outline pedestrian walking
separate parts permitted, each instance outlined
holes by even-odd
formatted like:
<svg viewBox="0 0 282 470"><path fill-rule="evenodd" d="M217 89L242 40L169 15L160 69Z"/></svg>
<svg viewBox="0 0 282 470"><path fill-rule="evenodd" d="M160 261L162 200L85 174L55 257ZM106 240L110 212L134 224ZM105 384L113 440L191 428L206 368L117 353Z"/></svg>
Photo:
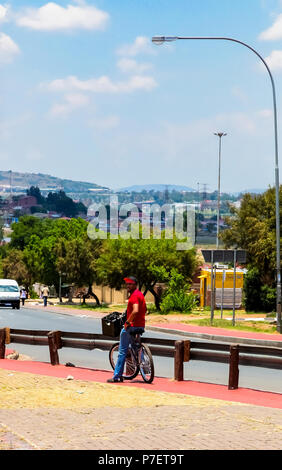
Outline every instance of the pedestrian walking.
<svg viewBox="0 0 282 470"><path fill-rule="evenodd" d="M22 302L22 306L24 306L25 300L27 297L27 293L24 287L23 287L20 292L20 297Z"/></svg>
<svg viewBox="0 0 282 470"><path fill-rule="evenodd" d="M48 306L47 305L47 301L49 294L49 290L47 286L44 286L42 290L42 296L44 303L44 307Z"/></svg>

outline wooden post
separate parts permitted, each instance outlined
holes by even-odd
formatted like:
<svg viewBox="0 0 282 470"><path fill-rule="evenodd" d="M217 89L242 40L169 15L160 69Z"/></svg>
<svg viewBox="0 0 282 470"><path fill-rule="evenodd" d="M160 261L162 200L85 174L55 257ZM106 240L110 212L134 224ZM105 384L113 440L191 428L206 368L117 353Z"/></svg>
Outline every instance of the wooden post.
<svg viewBox="0 0 282 470"><path fill-rule="evenodd" d="M231 390L238 389L239 377L239 345L231 345L230 347L230 351L229 372L229 378L228 389Z"/></svg>
<svg viewBox="0 0 282 470"><path fill-rule="evenodd" d="M184 341L182 340L177 340L179 341L175 341L174 363L174 380L179 381L183 381L183 369L184 349Z"/></svg>
<svg viewBox="0 0 282 470"><path fill-rule="evenodd" d="M189 362L190 358L190 344L191 344L190 340L184 340L183 343L184 343L184 347L183 360L185 362Z"/></svg>
<svg viewBox="0 0 282 470"><path fill-rule="evenodd" d="M0 331L0 359L5 359L5 346L6 334L6 330L5 328L1 328Z"/></svg>
<svg viewBox="0 0 282 470"><path fill-rule="evenodd" d="M61 340L61 336L59 331L53 331L48 333L48 339L50 355L50 361L52 365L59 365L59 358L58 351L62 346Z"/></svg>
<svg viewBox="0 0 282 470"><path fill-rule="evenodd" d="M9 344L11 342L10 335L10 329L11 328L7 327L5 329L5 344Z"/></svg>

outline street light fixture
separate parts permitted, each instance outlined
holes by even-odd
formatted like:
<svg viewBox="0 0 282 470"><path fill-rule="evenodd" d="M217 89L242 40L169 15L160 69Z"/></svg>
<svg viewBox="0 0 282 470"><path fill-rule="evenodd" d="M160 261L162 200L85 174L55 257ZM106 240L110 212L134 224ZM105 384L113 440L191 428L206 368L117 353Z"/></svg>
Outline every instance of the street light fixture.
<svg viewBox="0 0 282 470"><path fill-rule="evenodd" d="M243 45L253 52L263 63L267 70L271 81L273 101L274 127L275 160L275 200L276 222L276 292L277 298L276 309L277 329L279 333L282 333L281 314L281 274L280 257L281 259L280 250L280 215L279 192L279 172L278 149L277 111L276 98L276 94L274 80L268 65L261 55L253 48L247 44L237 39L226 37L194 37L164 36L154 36L151 41L155 44L160 45L166 42L170 42L178 40L221 40L234 42Z"/></svg>
<svg viewBox="0 0 282 470"><path fill-rule="evenodd" d="M220 225L219 227L220 217L220 191L221 171L221 141L222 137L227 135L226 133L220 132L219 133L215 133L213 134L219 137L219 158L218 177L218 185L217 204L217 228L216 245L217 250L219 247L219 233Z"/></svg>

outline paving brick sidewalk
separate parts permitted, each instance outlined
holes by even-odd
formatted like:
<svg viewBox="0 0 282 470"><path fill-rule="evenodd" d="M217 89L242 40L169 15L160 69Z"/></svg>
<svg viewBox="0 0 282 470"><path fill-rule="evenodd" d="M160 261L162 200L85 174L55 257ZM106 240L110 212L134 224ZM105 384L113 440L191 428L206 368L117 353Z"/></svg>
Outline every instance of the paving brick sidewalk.
<svg viewBox="0 0 282 470"><path fill-rule="evenodd" d="M0 420L9 424L9 431L2 438L0 433L0 445L4 438L9 449L74 450L214 450L280 450L282 437L282 410L270 410L266 408L234 404L213 406L207 404L203 407L199 402L199 406L195 405L182 408L170 406L125 409L113 408L71 410L40 408L33 410L25 409L0 411Z"/></svg>
<svg viewBox="0 0 282 470"><path fill-rule="evenodd" d="M3 399L0 408L0 449L61 450L195 450L280 450L282 439L282 410L199 397L181 396L169 393L149 392L137 388L132 396L132 388L107 384L91 384L80 381L70 382L52 377L41 378L32 374L16 372L11 375L9 371L1 374L1 387L4 392L9 385L9 378L14 381L8 395L3 394ZM35 387L40 392L48 391L50 401L45 406L43 398L36 400L31 395ZM77 397L75 403L69 401L75 392ZM99 397L107 396L102 404ZM6 407L3 401L10 397ZM80 390L84 390L83 394L79 395ZM144 399L145 406L141 406Z"/></svg>
<svg viewBox="0 0 282 470"><path fill-rule="evenodd" d="M8 369L0 381L1 391L8 391L6 406L1 395L0 410L0 449L95 450L256 450L281 450L282 434L282 396L275 394L266 394L250 391L243 392L247 398L242 403L242 390L234 391L227 402L225 390L209 385L188 383L189 387L177 393L169 393L155 387L148 401L148 393L143 384L122 385L98 384L85 382L78 369L74 372L75 380L71 383L78 388L91 389L90 402L81 402L78 407L69 402L71 394L63 395L64 399L62 404L61 395L67 391L63 376L45 377L43 386L40 374L45 372L43 365L37 364L37 375L22 373L19 368L15 373ZM40 392L47 387L50 398L55 397L51 405L35 395L35 391ZM98 400L97 387L103 387L103 393L107 398ZM19 384L9 389L11 378L19 378ZM267 406L263 399L267 397L271 400ZM79 390L74 392L81 398L86 394L80 395ZM28 372L28 364L21 370ZM26 396L30 397L28 403L23 400ZM217 391L210 394L210 388ZM183 382L181 387L188 387ZM55 390L59 391L56 396Z"/></svg>

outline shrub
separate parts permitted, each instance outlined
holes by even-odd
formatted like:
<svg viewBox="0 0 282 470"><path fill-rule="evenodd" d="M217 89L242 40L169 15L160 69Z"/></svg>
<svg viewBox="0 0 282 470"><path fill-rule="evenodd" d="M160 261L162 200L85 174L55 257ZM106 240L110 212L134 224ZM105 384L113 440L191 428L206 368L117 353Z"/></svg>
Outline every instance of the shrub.
<svg viewBox="0 0 282 470"><path fill-rule="evenodd" d="M244 296L244 304L246 311L257 311L261 310L261 290L262 284L259 271L257 268L250 268L244 278L244 286L243 290Z"/></svg>
<svg viewBox="0 0 282 470"><path fill-rule="evenodd" d="M262 309L264 312L268 312L275 311L276 307L276 289L268 286L264 284L261 288L261 301Z"/></svg>
<svg viewBox="0 0 282 470"><path fill-rule="evenodd" d="M38 299L39 297L35 290L32 288L29 290L29 298L32 299Z"/></svg>
<svg viewBox="0 0 282 470"><path fill-rule="evenodd" d="M244 284L244 304L246 311L256 311L269 312L275 310L276 306L276 289L270 286L262 284L261 277L259 272L257 268L251 268L248 272L245 277Z"/></svg>
<svg viewBox="0 0 282 470"><path fill-rule="evenodd" d="M185 280L184 276L173 269L171 272L170 278L168 282L168 286L163 296L160 306L163 313L167 313L170 311L177 311L181 312L190 313L192 309L196 307L196 296L192 292L188 293L187 291L189 287Z"/></svg>

